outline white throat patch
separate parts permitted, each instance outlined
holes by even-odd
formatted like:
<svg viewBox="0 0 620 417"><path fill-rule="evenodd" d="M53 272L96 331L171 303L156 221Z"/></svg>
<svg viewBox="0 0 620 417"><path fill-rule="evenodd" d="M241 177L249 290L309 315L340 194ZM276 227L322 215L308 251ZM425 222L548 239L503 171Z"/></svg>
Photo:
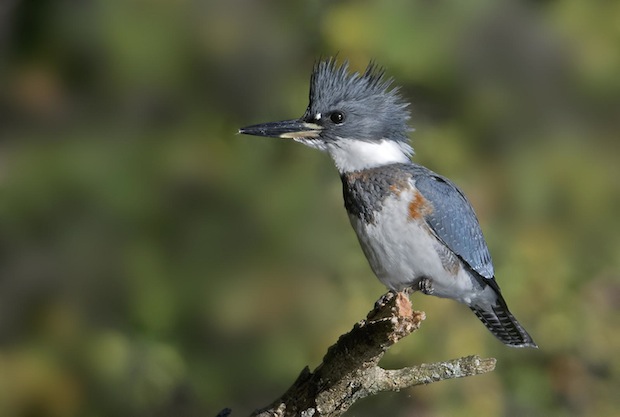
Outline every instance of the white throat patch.
<svg viewBox="0 0 620 417"><path fill-rule="evenodd" d="M413 149L407 143L388 140L384 139L378 142L372 142L342 138L338 138L337 142L330 142L326 143L326 150L330 155L340 173L356 171L374 167L396 163L410 162L410 157L413 153Z"/></svg>

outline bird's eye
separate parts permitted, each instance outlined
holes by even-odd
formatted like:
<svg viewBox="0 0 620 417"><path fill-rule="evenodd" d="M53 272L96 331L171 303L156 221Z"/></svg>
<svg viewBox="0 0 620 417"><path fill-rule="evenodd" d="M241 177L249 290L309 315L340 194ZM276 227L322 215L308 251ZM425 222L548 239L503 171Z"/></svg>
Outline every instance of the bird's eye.
<svg viewBox="0 0 620 417"><path fill-rule="evenodd" d="M342 124L344 121L344 115L343 113L339 111L334 111L336 112L331 113L330 118L331 121L336 124Z"/></svg>

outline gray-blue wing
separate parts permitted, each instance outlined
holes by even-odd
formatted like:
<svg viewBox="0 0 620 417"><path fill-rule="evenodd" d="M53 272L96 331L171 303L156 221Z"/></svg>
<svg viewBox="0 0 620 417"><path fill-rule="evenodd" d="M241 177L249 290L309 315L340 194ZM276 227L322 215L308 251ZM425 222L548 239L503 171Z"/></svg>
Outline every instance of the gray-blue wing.
<svg viewBox="0 0 620 417"><path fill-rule="evenodd" d="M494 270L490 254L474 211L468 200L458 188L448 180L421 166L416 166L414 176L416 187L425 199L432 203L433 209L425 218L437 237L451 250L483 277L490 279L494 277Z"/></svg>

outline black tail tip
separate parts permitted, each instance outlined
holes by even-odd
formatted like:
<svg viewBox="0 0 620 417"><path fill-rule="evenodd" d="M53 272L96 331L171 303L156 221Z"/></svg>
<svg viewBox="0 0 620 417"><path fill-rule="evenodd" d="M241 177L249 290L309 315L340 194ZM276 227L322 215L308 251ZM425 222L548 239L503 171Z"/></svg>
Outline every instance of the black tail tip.
<svg viewBox="0 0 620 417"><path fill-rule="evenodd" d="M530 339L529 341L525 341L521 343L504 342L502 339L502 342L506 345L510 347L519 348L531 348L538 349L539 347L534 341Z"/></svg>
<svg viewBox="0 0 620 417"><path fill-rule="evenodd" d="M507 346L517 348L538 348L538 346L529 334L510 312L506 306L499 303L498 305L492 306L470 306L471 309L493 335Z"/></svg>

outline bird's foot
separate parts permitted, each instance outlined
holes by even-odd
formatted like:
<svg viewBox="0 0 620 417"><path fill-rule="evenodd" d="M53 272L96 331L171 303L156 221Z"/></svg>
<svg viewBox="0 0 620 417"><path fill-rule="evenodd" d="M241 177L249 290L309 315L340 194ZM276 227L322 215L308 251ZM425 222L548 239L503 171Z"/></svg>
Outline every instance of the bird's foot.
<svg viewBox="0 0 620 417"><path fill-rule="evenodd" d="M427 295L432 295L434 292L433 283L431 279L426 277L423 277L419 282L418 287L419 291Z"/></svg>

